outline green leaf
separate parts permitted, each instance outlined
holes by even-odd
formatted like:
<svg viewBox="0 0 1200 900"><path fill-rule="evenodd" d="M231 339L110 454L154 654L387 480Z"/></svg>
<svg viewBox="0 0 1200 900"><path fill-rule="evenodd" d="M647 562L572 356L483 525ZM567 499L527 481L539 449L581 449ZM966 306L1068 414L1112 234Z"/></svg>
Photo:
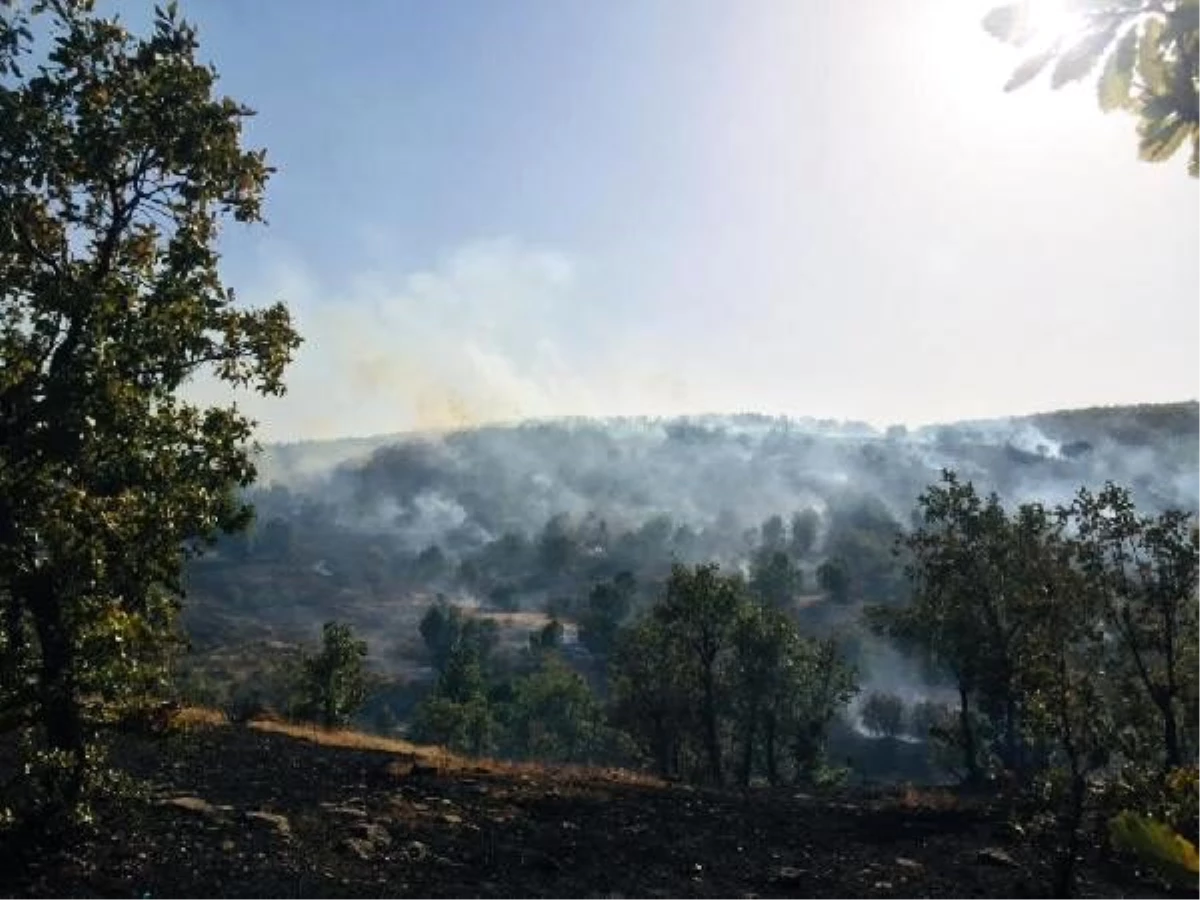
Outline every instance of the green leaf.
<svg viewBox="0 0 1200 900"><path fill-rule="evenodd" d="M1123 36L1112 53L1108 57L1105 67L1097 83L1098 103L1103 112L1108 112L1129 107L1134 63L1136 62L1138 34L1136 28L1131 28Z"/></svg>
<svg viewBox="0 0 1200 900"><path fill-rule="evenodd" d="M1189 175L1194 178L1200 177L1200 130L1194 129L1192 140L1192 150L1189 161L1188 168Z"/></svg>
<svg viewBox="0 0 1200 900"><path fill-rule="evenodd" d="M1182 144L1191 130L1189 124L1177 118L1173 118L1154 121L1144 121L1139 129L1141 136L1139 148L1139 156L1143 161L1160 162L1169 159Z"/></svg>
<svg viewBox="0 0 1200 900"><path fill-rule="evenodd" d="M1004 86L1006 93L1019 88L1035 78L1048 64L1056 56L1057 46L1045 51L1027 59L1015 70Z"/></svg>
<svg viewBox="0 0 1200 900"><path fill-rule="evenodd" d="M1149 92L1156 94L1168 93L1169 87L1167 67L1162 55L1161 43L1163 35L1164 23L1160 18L1152 17L1146 21L1142 37L1138 47L1138 71Z"/></svg>
<svg viewBox="0 0 1200 900"><path fill-rule="evenodd" d="M1089 34L1064 53L1055 67L1051 80L1051 87L1057 89L1066 84L1082 79L1090 73L1115 35L1116 25L1114 24Z"/></svg>
<svg viewBox="0 0 1200 900"><path fill-rule="evenodd" d="M1018 46L1023 45L1029 38L1027 2L1017 2L993 8L983 18L982 25L989 34L1001 41Z"/></svg>

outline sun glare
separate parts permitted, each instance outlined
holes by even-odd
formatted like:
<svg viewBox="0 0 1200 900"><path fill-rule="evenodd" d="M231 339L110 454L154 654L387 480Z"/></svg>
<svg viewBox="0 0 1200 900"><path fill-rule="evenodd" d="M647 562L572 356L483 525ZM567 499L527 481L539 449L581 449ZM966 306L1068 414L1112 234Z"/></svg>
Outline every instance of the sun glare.
<svg viewBox="0 0 1200 900"><path fill-rule="evenodd" d="M1031 44L1038 48L1047 48L1059 42L1065 45L1070 45L1072 38L1082 33L1086 29L1087 18L1082 4L1076 0L1029 0L1026 4L1026 28Z"/></svg>

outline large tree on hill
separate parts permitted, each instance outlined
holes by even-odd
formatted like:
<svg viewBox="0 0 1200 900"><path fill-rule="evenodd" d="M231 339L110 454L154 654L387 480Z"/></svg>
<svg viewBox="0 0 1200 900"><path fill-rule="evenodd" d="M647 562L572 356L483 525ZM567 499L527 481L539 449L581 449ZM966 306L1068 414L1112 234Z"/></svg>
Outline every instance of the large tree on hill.
<svg viewBox="0 0 1200 900"><path fill-rule="evenodd" d="M1198 97L1198 58L1200 50L1200 0L1079 0L1072 5L1079 24L1071 34L1038 35L1036 10L1048 0L1023 0L994 8L984 17L983 25L993 36L1025 50L1039 44L1014 72L1004 88L1010 91L1023 86L1048 68L1053 89L1084 79L1104 60L1097 83L1098 106L1105 112L1124 110L1138 118L1139 157L1150 162L1165 161L1186 145L1190 147L1188 170L1192 178L1200 174L1200 101Z"/></svg>
<svg viewBox="0 0 1200 900"><path fill-rule="evenodd" d="M940 484L930 486L918 499L919 520L915 529L900 540L911 560L907 570L913 590L911 605L899 609L875 608L867 613L876 628L918 652L952 677L959 694L958 739L968 780L980 778L980 748L973 707L978 702L1003 731L1002 751L1006 765L1019 766L1021 709L1018 678L1027 631L1027 596L1020 581L1023 548L1018 529L1011 523L997 496L980 497L972 483L960 481L955 473L945 470Z"/></svg>
<svg viewBox="0 0 1200 900"><path fill-rule="evenodd" d="M690 654L699 676L701 721L703 726L703 741L711 780L718 785L723 782L723 772L719 725L719 712L722 666L733 645L735 629L744 597L744 587L739 578L720 575L717 564L706 564L690 568L675 564L663 597L652 613L662 626L673 633Z"/></svg>
<svg viewBox="0 0 1200 900"><path fill-rule="evenodd" d="M44 0L26 5L0 0L0 600L4 607L2 699L6 721L26 727L53 771L52 795L72 806L84 783L88 726L83 703L115 699L162 645L177 605L184 554L219 533L244 527L250 512L236 498L236 488L252 482L251 423L234 406L203 408L184 400L179 391L195 374L269 394L283 393L282 373L299 341L282 304L255 310L239 304L220 278L216 242L222 221L258 222L269 169L263 152L242 147L242 123L252 111L216 93L216 72L198 60L196 33L171 6L157 10L150 35L136 38L116 19L96 15L91 0Z"/></svg>

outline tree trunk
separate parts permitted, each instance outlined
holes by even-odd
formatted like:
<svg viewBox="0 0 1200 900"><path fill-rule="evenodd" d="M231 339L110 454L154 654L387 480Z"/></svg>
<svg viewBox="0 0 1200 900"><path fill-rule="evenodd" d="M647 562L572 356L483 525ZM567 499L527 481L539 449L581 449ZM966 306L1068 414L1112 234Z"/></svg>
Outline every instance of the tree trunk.
<svg viewBox="0 0 1200 900"><path fill-rule="evenodd" d="M1073 769L1070 792L1062 820L1063 826L1062 848L1055 868L1054 883L1054 897L1068 898L1073 895L1075 884L1075 859L1078 852L1079 836L1079 827L1082 820L1083 807L1086 790L1086 781L1073 762Z"/></svg>
<svg viewBox="0 0 1200 900"><path fill-rule="evenodd" d="M665 726L661 719L656 719L654 727L654 744L656 761L660 776L665 779L669 779L672 775L671 766L671 758L670 739Z"/></svg>
<svg viewBox="0 0 1200 900"><path fill-rule="evenodd" d="M63 612L49 585L43 582L37 585L29 597L29 603L39 643L40 661L41 723L44 727L47 749L64 755L64 768L54 773L54 788L52 795L62 808L47 811L53 813L70 811L81 799L86 763L86 744L78 686L73 640L63 616Z"/></svg>
<svg viewBox="0 0 1200 900"><path fill-rule="evenodd" d="M974 785L980 781L980 774L978 765L975 734L971 720L969 701L969 693L965 686L959 685L960 701L960 735L967 783Z"/></svg>
<svg viewBox="0 0 1200 900"><path fill-rule="evenodd" d="M767 776L769 783L773 786L778 785L778 773L776 753L776 720L774 715L768 715L765 725L765 733L764 738Z"/></svg>
<svg viewBox="0 0 1200 900"><path fill-rule="evenodd" d="M754 740L755 740L758 715L756 710L751 709L746 723L743 737L742 756L739 774L739 781L742 787L749 787L753 763Z"/></svg>
<svg viewBox="0 0 1200 900"><path fill-rule="evenodd" d="M706 750L709 758L709 767L713 783L720 786L723 782L723 776L717 723L715 675L713 665L705 665L704 674L704 721Z"/></svg>
<svg viewBox="0 0 1200 900"><path fill-rule="evenodd" d="M1177 768L1182 765L1182 755L1176 718L1168 700L1163 712L1164 718L1164 738L1166 758L1165 759L1167 771Z"/></svg>

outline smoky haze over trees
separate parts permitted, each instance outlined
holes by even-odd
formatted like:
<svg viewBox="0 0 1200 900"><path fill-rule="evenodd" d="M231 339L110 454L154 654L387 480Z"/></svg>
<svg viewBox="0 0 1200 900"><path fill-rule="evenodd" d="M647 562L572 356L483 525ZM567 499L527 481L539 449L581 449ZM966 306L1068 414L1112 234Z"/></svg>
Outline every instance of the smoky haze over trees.
<svg viewBox="0 0 1200 900"><path fill-rule="evenodd" d="M1108 479L1131 487L1141 509L1195 508L1198 486L1196 404L1070 412L1018 419L877 432L865 426L744 416L668 420L564 421L385 439L378 444L269 446L260 462L263 484L248 495L258 510L253 532L221 543L218 556L191 569L200 605L222 581L217 575L232 563L285 564L295 577L328 597L331 589L365 591L380 600L418 590L449 593L459 602L538 611L559 598L583 599L594 583L631 571L643 587L665 580L671 562L715 562L738 568L768 592L802 594L829 591L847 600L899 598L904 587L891 550L897 530L910 525L914 498L947 467L1009 501L1068 502L1080 485L1099 487ZM267 587L246 581L237 586L241 602L256 605L250 595ZM293 608L277 611L277 618L303 615ZM334 466L339 451L351 457Z"/></svg>

